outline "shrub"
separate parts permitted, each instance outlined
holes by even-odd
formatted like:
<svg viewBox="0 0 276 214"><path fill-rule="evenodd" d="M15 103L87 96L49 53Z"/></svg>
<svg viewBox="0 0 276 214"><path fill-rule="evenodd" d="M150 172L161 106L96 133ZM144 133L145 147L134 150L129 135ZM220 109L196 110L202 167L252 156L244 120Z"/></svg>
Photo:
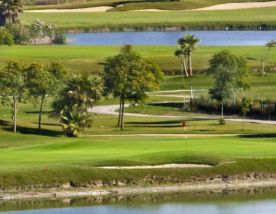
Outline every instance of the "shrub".
<svg viewBox="0 0 276 214"><path fill-rule="evenodd" d="M13 36L13 37L15 44L28 44L30 41L32 37L31 34L30 29L27 27L18 23L16 24L9 24L6 26L8 30Z"/></svg>
<svg viewBox="0 0 276 214"><path fill-rule="evenodd" d="M5 28L0 28L0 45L9 45L9 46L13 44L14 42L12 34Z"/></svg>

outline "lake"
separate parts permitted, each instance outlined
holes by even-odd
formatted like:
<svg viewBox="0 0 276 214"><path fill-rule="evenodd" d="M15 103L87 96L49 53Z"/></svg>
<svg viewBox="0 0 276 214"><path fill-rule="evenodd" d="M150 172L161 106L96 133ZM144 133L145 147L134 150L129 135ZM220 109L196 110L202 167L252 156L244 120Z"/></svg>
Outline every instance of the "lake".
<svg viewBox="0 0 276 214"><path fill-rule="evenodd" d="M250 46L263 45L272 39L276 40L276 31L181 31L177 32L111 32L89 33L75 33L67 35L69 45L121 45L125 44L140 45L175 45L177 40L181 37L186 34L193 34L201 40L200 45L207 46Z"/></svg>
<svg viewBox="0 0 276 214"><path fill-rule="evenodd" d="M269 214L276 213L276 194L275 190L271 191L255 190L245 190L243 191L232 192L225 191L218 193L171 193L155 194L139 195L117 196L109 196L106 198L98 198L54 199L43 202L44 201L36 201L8 202L0 204L0 214L73 214L77 213L86 214L155 214ZM19 210L22 209L28 209L23 211L5 211L1 212L1 210Z"/></svg>

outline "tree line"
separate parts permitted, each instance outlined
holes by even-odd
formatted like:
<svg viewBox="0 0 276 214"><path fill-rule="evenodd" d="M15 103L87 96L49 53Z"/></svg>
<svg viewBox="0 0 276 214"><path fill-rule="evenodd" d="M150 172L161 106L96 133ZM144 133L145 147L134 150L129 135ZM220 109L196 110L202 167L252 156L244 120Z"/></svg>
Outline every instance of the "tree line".
<svg viewBox="0 0 276 214"><path fill-rule="evenodd" d="M45 102L48 97L54 97L52 104L52 110L49 116L58 118L62 126L66 136L74 137L79 135L81 131L92 126L94 118L91 109L103 96L107 96L111 94L115 97L119 98L120 104L120 108L118 120L118 125L122 131L124 128L124 116L125 102L128 101L142 102L147 96L147 92L158 89L163 76L163 74L159 66L144 58L133 51L131 46L125 45L117 56L108 58L105 63L103 72L101 76L97 76L90 74L84 74L71 76L62 65L57 62L53 62L49 65L45 65L38 63L32 63L29 65L16 61L9 61L4 68L0 70L0 96L2 104L11 107L13 126L13 131L16 132L17 122L17 112L22 103L31 102L39 105L38 122L38 129L41 129L42 123L42 115Z"/></svg>

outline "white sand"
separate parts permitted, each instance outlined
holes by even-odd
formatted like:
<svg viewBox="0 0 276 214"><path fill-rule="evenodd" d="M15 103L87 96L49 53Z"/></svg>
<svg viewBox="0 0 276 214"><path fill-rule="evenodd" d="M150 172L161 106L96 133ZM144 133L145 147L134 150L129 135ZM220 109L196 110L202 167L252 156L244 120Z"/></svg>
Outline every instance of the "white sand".
<svg viewBox="0 0 276 214"><path fill-rule="evenodd" d="M272 1L268 2L255 2L237 3L232 3L220 4L208 7L195 9L192 11L202 11L219 10L227 10L244 9L257 8L272 7L276 7L276 1Z"/></svg>
<svg viewBox="0 0 276 214"><path fill-rule="evenodd" d="M103 6L99 6L101 7L92 7L86 8L70 9L53 9L37 10L29 10L23 12L38 13L65 13L74 12L78 13L83 12L105 12L113 8L114 7Z"/></svg>

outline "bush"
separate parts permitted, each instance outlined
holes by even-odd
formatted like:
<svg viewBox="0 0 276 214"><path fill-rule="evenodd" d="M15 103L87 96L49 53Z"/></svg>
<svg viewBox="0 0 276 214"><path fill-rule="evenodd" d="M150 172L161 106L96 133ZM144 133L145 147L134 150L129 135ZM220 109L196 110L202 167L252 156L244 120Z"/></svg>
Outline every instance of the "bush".
<svg viewBox="0 0 276 214"><path fill-rule="evenodd" d="M9 46L13 44L14 42L12 34L5 28L0 28L0 45L9 45Z"/></svg>
<svg viewBox="0 0 276 214"><path fill-rule="evenodd" d="M226 123L226 122L224 118L221 118L218 120L220 126L221 125L225 125Z"/></svg>
<svg viewBox="0 0 276 214"><path fill-rule="evenodd" d="M15 44L28 44L32 38L31 33L29 28L23 25L16 23L18 24L9 24L6 26L8 30L13 36L13 37Z"/></svg>
<svg viewBox="0 0 276 214"><path fill-rule="evenodd" d="M66 44L66 37L64 33L65 32L59 31L61 30L56 30L54 38L53 37L52 42L53 44L57 44L61 45Z"/></svg>

